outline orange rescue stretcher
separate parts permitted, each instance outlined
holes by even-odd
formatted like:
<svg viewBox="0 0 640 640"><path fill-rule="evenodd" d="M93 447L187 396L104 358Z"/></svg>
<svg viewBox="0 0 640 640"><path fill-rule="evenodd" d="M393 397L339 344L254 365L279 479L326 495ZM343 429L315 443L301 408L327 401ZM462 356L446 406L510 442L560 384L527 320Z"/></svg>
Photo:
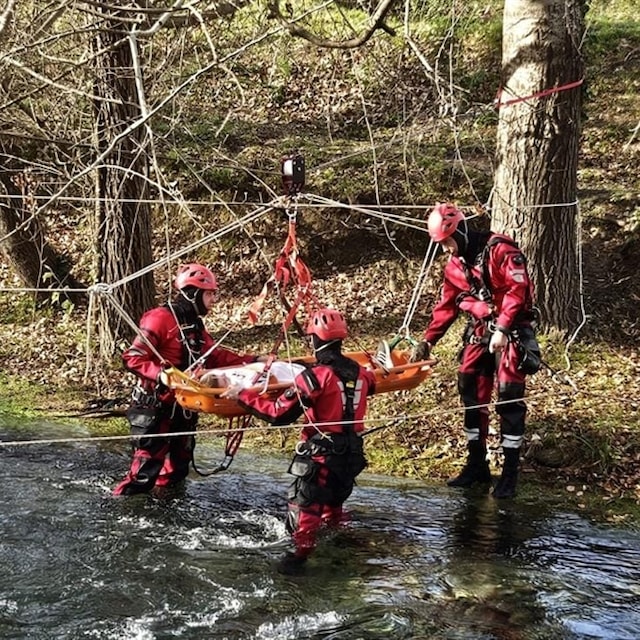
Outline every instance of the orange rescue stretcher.
<svg viewBox="0 0 640 640"><path fill-rule="evenodd" d="M411 350L391 350L390 355L391 361L385 366L378 364L369 353L363 351L345 352L344 355L356 361L361 365L373 371L376 378L376 394L395 391L413 389L423 382L431 373L435 360L410 362ZM177 401L183 408L197 412L210 413L229 418L246 415L246 411L234 400L220 397L226 388L207 386L178 369L169 369L169 385L174 391ZM291 382L279 382L274 377L271 381L268 377L267 382L251 387L275 398L287 388L291 386ZM313 356L296 358L293 362L302 363L314 363Z"/></svg>

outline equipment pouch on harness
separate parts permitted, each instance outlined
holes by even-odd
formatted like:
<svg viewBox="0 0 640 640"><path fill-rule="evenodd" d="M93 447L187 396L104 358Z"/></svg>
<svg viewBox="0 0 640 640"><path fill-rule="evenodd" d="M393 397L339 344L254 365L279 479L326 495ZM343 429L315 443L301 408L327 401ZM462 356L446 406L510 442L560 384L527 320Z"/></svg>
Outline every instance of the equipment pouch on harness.
<svg viewBox="0 0 640 640"><path fill-rule="evenodd" d="M133 437L133 443L135 447L146 448L145 441L142 437L146 435L158 433L161 420L161 408L152 406L140 406L132 405L126 412L126 417L130 425L130 430ZM150 439L146 439L147 444Z"/></svg>
<svg viewBox="0 0 640 640"><path fill-rule="evenodd" d="M332 493L330 488L318 484L317 477L321 466L308 455L295 455L289 467L288 472L295 477L289 489L287 497L289 502L303 506L308 506L314 503L325 503L331 499Z"/></svg>
<svg viewBox="0 0 640 640"><path fill-rule="evenodd" d="M133 430L135 428L139 434L145 434L153 431L152 426L159 421L159 417L160 412L158 408L150 407L134 407L127 408L126 416Z"/></svg>
<svg viewBox="0 0 640 640"><path fill-rule="evenodd" d="M349 455L348 460L349 470L353 475L354 479L368 466L368 462L364 454L362 437L361 437L352 432L349 439Z"/></svg>
<svg viewBox="0 0 640 640"><path fill-rule="evenodd" d="M533 329L526 327L520 327L513 332L516 339L516 344L518 352L518 362L517 369L526 375L532 375L539 371L542 366L542 359L539 345L535 337Z"/></svg>
<svg viewBox="0 0 640 640"><path fill-rule="evenodd" d="M126 410L126 417L129 423L132 436L134 436L133 444L137 447L145 447L140 437L145 435L158 433L162 419L163 407L154 392L149 392L139 385L136 385L132 391L130 407ZM147 445L149 441L147 438Z"/></svg>
<svg viewBox="0 0 640 640"><path fill-rule="evenodd" d="M314 477L317 469L317 464L312 460L310 456L295 455L288 469L288 473L298 478L301 478L308 481Z"/></svg>

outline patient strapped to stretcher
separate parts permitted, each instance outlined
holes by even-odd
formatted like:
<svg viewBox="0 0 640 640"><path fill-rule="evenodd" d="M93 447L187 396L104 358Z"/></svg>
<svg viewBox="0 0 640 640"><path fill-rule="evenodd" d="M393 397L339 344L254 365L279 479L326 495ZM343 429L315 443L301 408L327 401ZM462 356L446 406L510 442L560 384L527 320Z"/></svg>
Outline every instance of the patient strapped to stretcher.
<svg viewBox="0 0 640 640"><path fill-rule="evenodd" d="M267 363L261 362L254 362L242 366L211 369L205 370L199 380L201 384L215 388L226 388L230 386L238 386L245 388L262 385L267 381L267 385L274 384L291 383L299 373L305 369L304 365L283 361L274 361L265 375L264 369Z"/></svg>

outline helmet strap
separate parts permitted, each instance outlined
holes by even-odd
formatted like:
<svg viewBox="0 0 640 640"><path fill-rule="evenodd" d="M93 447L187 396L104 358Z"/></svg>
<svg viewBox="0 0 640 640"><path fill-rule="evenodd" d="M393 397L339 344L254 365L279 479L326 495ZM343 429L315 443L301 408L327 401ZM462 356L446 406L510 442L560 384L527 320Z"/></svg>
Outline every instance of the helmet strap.
<svg viewBox="0 0 640 640"><path fill-rule="evenodd" d="M457 245L458 249L458 255L464 255L468 247L469 243L469 236L468 225L466 219L461 221L452 235L453 238Z"/></svg>
<svg viewBox="0 0 640 640"><path fill-rule="evenodd" d="M187 292L186 289L182 289L178 291L186 300L195 305L196 301L196 297L195 290L193 297L190 297Z"/></svg>
<svg viewBox="0 0 640 640"><path fill-rule="evenodd" d="M321 340L316 334L311 334L312 342L312 346L315 354L317 354L328 348L341 342L340 340L336 339L325 341Z"/></svg>
<svg viewBox="0 0 640 640"><path fill-rule="evenodd" d="M190 303L191 303L198 316L202 316L206 315L206 310L202 301L203 295L203 290L196 288L192 288L180 289L180 294ZM186 292L190 289L193 289L193 295L191 296Z"/></svg>

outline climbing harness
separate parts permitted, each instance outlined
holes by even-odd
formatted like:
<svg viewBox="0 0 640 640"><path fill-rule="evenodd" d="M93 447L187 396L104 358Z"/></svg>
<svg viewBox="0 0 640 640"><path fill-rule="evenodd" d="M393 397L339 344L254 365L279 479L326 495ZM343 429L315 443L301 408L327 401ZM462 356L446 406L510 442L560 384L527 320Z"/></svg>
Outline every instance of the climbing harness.
<svg viewBox="0 0 640 640"><path fill-rule="evenodd" d="M192 372L197 373L199 369L206 361L209 356L214 350L218 348L231 332L231 328L224 333L224 335L217 341L204 353L185 369L185 373Z"/></svg>
<svg viewBox="0 0 640 640"><path fill-rule="evenodd" d="M468 313L471 317L464 330L463 339L464 344L489 344L491 335L497 330L488 264L491 249L499 244L506 244L520 252L519 244L507 236L495 235L489 239L477 258L474 266L480 270L480 277L476 276L464 259L459 260L470 289L458 295L456 302L459 309ZM540 310L533 305L529 310L519 313L516 318L516 326L507 332L508 341L514 344L518 353L517 369L527 375L532 375L539 371L542 365L539 346L535 337L535 330L540 320ZM474 334L479 322L484 324L485 330L482 335Z"/></svg>
<svg viewBox="0 0 640 640"><path fill-rule="evenodd" d="M183 351L182 360L179 366L181 370L189 369L201 358L203 341L202 336L204 329L204 325L201 319L198 317L194 323L188 323L185 310L169 302L166 306L171 312L177 324L180 335L180 341Z"/></svg>

